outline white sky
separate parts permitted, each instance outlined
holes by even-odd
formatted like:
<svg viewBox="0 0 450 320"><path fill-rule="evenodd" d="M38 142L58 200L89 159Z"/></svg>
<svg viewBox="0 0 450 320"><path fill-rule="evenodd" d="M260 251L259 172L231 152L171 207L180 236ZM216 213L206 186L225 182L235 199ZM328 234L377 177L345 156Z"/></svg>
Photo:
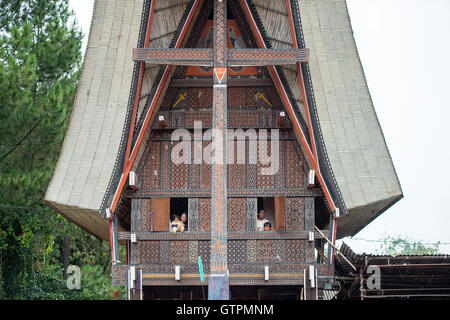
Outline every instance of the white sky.
<svg viewBox="0 0 450 320"><path fill-rule="evenodd" d="M447 181L450 181L450 152L448 148L450 137L449 123L450 119L450 0L347 0L354 34L359 53L375 108L404 193L405 197L360 232L353 239L347 238L343 240L355 251L375 253L380 244L356 239L380 240L386 235L401 235L413 240L421 240L425 242L444 242L449 244L441 245L441 252L450 254L450 210L445 204L450 197ZM83 53L87 41L94 0L69 0L69 3L76 13L78 22L85 34Z"/></svg>

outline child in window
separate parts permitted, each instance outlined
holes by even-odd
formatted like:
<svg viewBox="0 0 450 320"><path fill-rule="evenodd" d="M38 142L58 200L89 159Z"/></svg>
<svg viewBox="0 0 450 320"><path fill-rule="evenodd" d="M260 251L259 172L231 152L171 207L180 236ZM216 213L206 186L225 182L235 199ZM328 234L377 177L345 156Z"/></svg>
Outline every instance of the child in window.
<svg viewBox="0 0 450 320"><path fill-rule="evenodd" d="M271 223L269 222L265 222L264 225L264 231L271 231L272 229Z"/></svg>
<svg viewBox="0 0 450 320"><path fill-rule="evenodd" d="M177 231L184 232L184 223L182 222L181 221L179 216L178 215L174 215L174 218L170 225L170 228L173 233L176 233Z"/></svg>

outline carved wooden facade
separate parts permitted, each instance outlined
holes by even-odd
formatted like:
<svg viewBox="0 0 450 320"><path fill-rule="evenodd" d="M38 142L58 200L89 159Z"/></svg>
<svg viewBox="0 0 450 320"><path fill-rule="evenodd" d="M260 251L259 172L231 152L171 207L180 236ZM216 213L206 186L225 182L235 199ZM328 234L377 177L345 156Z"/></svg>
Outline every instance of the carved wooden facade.
<svg viewBox="0 0 450 320"><path fill-rule="evenodd" d="M135 190L129 188L114 195L111 208L116 210L115 216L130 216L129 230L117 233L116 240L127 244L128 254L126 264L113 264L113 285L129 285L129 298L140 298L145 288L154 286L178 288L201 285L197 258L201 257L209 286L209 298L228 298L228 286L301 286L308 287L309 266L314 266L314 278L322 276L316 285L322 285L333 273L332 263L314 250L324 251L325 238L315 228L317 221L329 221L334 203L327 204L327 190L319 181L312 186L308 184L308 173L316 161L311 152L305 156L305 150L310 150L312 138L303 119L306 111L290 101L291 113L286 113L286 105L289 94L282 83L275 84L273 76L283 80L281 71L268 66L299 63L308 60L308 49L281 50L259 49L244 14L240 1L225 1L205 1L197 8L200 12L185 45L187 49L151 49L139 48L134 51L134 59L143 63L174 64L173 73L157 103L151 97L160 89L156 85L149 94L148 101L135 110L134 127L130 127L130 144L143 145L133 169L138 178ZM204 158L211 143L210 128L223 130L224 138L222 154L227 163L208 162ZM172 215L187 212L188 218L187 231L174 233L168 231ZM259 208L271 211L272 231L256 231L256 219ZM277 157L274 174L263 173L275 162L262 162L261 155ZM125 152L125 177L133 162L128 163L128 154L138 153L133 149ZM173 199L183 199L185 207L170 208ZM157 78L163 83L169 68L162 67ZM192 10L201 1L193 0L190 5ZM142 139L140 131L148 132L146 138ZM153 110L152 121L148 119L149 110ZM184 158L182 164L173 157ZM266 138L264 147L259 143ZM224 280L214 280L222 275Z"/></svg>

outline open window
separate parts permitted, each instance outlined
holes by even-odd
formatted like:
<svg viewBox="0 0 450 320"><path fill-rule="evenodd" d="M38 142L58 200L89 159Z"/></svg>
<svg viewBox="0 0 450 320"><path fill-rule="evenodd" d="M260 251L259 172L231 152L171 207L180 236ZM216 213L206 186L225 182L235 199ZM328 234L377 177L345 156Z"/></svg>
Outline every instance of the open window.
<svg viewBox="0 0 450 320"><path fill-rule="evenodd" d="M173 219L175 215L179 216L183 213L186 213L186 217L188 214L188 198L152 198L152 223L153 231L163 231L165 232L170 231L170 223ZM187 220L186 222L184 231L187 231Z"/></svg>
<svg viewBox="0 0 450 320"><path fill-rule="evenodd" d="M264 209L264 219L268 220L272 226L272 230L285 230L286 226L285 217L285 197L261 197L257 199L257 217L259 217L260 211ZM258 223L257 222L257 230L263 231L258 227Z"/></svg>
<svg viewBox="0 0 450 320"><path fill-rule="evenodd" d="M175 215L181 218L181 216L184 212L186 214L186 218L188 218L188 198L170 198L170 218L172 222L175 216ZM185 223L184 227L184 231L188 231L188 220L186 220Z"/></svg>

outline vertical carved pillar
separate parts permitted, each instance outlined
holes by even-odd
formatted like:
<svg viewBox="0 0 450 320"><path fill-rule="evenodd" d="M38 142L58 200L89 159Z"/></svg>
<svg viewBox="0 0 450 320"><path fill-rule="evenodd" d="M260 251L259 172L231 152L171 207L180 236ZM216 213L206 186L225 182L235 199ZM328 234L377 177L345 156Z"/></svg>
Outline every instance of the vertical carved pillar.
<svg viewBox="0 0 450 320"><path fill-rule="evenodd" d="M306 197L305 200L305 231L308 232L312 232L314 231L315 221L315 214L314 197ZM315 244L314 242L306 241L305 246L305 255L306 263L314 263L315 261L314 252Z"/></svg>
<svg viewBox="0 0 450 320"><path fill-rule="evenodd" d="M247 231L256 231L256 226L257 208L257 198L247 198Z"/></svg>
<svg viewBox="0 0 450 320"><path fill-rule="evenodd" d="M136 233L142 231L142 224L143 206L142 199L131 199L131 233ZM132 265L138 264L140 261L140 256L139 247L138 243L131 243L131 241L127 241L129 242L129 264ZM149 198L146 202L150 203ZM148 229L144 231L149 231Z"/></svg>
<svg viewBox="0 0 450 320"><path fill-rule="evenodd" d="M197 198L189 198L188 209L188 217L189 215L188 224L188 230L191 231L198 231L199 229L199 199Z"/></svg>
<svg viewBox="0 0 450 320"><path fill-rule="evenodd" d="M212 121L214 154L212 159L211 206L211 245L210 276L208 280L208 298L211 300L229 300L229 283L227 261L227 167L226 163L227 159L227 27L227 23L226 12L227 4L226 0L214 0L214 69L213 76L214 80L213 93L213 117Z"/></svg>
<svg viewBox="0 0 450 320"><path fill-rule="evenodd" d="M315 216L314 212L315 208L314 203L314 197L306 197L305 200L305 224L304 222L305 227L305 231L314 231L315 220Z"/></svg>

